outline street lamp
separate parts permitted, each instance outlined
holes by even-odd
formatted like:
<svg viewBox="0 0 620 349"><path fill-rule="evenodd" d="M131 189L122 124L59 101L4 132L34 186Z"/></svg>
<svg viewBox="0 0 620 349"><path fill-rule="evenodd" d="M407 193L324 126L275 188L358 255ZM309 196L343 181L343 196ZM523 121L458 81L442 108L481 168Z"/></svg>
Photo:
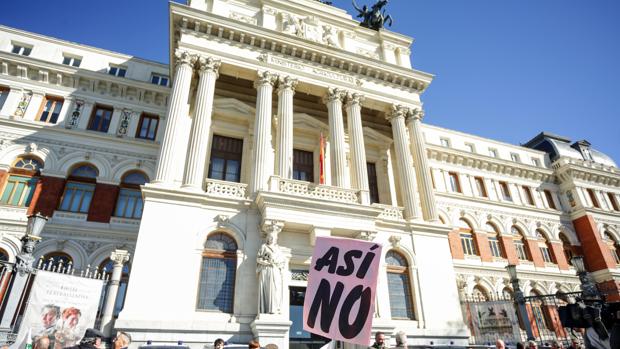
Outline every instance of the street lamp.
<svg viewBox="0 0 620 349"><path fill-rule="evenodd" d="M34 236L40 236L41 233L46 222L47 222L48 218L38 213L29 216L28 217L28 221L27 225L26 234Z"/></svg>
<svg viewBox="0 0 620 349"><path fill-rule="evenodd" d="M531 326L528 316L523 292L520 287L519 282L517 275L516 265L510 264L505 267L510 277L510 281L512 285L515 303L520 318L526 331L528 341L529 340L534 340L533 332Z"/></svg>
<svg viewBox="0 0 620 349"><path fill-rule="evenodd" d="M600 294L596 285L592 281L587 270L586 270L583 256L575 256L571 258L571 262L575 269L578 276L580 280L582 292L582 298L586 300L600 299Z"/></svg>

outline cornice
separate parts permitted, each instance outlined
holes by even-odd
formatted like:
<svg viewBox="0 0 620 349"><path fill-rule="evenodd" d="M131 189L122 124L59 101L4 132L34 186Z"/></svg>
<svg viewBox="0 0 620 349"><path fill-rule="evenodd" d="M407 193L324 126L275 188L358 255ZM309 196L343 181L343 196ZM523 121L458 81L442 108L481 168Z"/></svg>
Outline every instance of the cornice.
<svg viewBox="0 0 620 349"><path fill-rule="evenodd" d="M552 166L556 171L557 176L563 181L577 180L594 183L600 185L620 187L620 169L580 160L565 158L561 158L552 164Z"/></svg>

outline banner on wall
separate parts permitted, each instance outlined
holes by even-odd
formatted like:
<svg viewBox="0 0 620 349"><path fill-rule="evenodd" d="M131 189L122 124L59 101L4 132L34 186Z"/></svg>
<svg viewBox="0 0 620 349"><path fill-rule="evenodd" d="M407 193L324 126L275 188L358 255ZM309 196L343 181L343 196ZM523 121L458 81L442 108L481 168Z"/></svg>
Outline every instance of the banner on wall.
<svg viewBox="0 0 620 349"><path fill-rule="evenodd" d="M79 344L87 328L94 327L104 281L75 276L38 270L31 289L29 301L21 323L17 339L11 349L23 349L27 340L28 333L31 333L33 349L41 348L60 349Z"/></svg>
<svg viewBox="0 0 620 349"><path fill-rule="evenodd" d="M515 343L521 341L521 337L519 329L519 325L514 306L513 301L486 301L488 302L467 303L471 316L472 333L477 343L492 343L498 338L502 338L507 343Z"/></svg>
<svg viewBox="0 0 620 349"><path fill-rule="evenodd" d="M304 330L332 339L365 346L369 346L375 303L377 278L382 247L378 243L357 240L327 237L317 237L308 278L308 283L305 295L303 313L303 322Z"/></svg>

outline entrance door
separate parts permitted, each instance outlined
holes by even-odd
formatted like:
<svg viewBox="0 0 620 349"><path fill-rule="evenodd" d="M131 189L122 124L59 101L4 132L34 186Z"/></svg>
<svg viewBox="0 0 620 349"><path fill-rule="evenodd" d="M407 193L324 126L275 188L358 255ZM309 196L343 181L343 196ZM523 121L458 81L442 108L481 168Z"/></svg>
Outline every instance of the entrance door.
<svg viewBox="0 0 620 349"><path fill-rule="evenodd" d="M290 320L292 323L289 334L289 349L318 349L327 343L329 339L308 332L303 330L303 307L306 288L304 287L289 287L290 301Z"/></svg>

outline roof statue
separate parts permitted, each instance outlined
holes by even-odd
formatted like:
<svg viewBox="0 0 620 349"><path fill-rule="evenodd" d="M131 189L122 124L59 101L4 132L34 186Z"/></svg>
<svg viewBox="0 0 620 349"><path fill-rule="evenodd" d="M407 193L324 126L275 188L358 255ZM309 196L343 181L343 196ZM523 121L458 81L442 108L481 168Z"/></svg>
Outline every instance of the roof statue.
<svg viewBox="0 0 620 349"><path fill-rule="evenodd" d="M327 5L332 5L332 1L322 0L315 0L317 1Z"/></svg>
<svg viewBox="0 0 620 349"><path fill-rule="evenodd" d="M388 23L390 27L393 23L393 19L390 15L386 15L384 7L388 4L388 0L378 0L370 9L365 5L361 8L356 4L355 0L353 0L353 6L359 13L356 17L362 18L361 25L370 29L377 30L384 28L384 24Z"/></svg>

